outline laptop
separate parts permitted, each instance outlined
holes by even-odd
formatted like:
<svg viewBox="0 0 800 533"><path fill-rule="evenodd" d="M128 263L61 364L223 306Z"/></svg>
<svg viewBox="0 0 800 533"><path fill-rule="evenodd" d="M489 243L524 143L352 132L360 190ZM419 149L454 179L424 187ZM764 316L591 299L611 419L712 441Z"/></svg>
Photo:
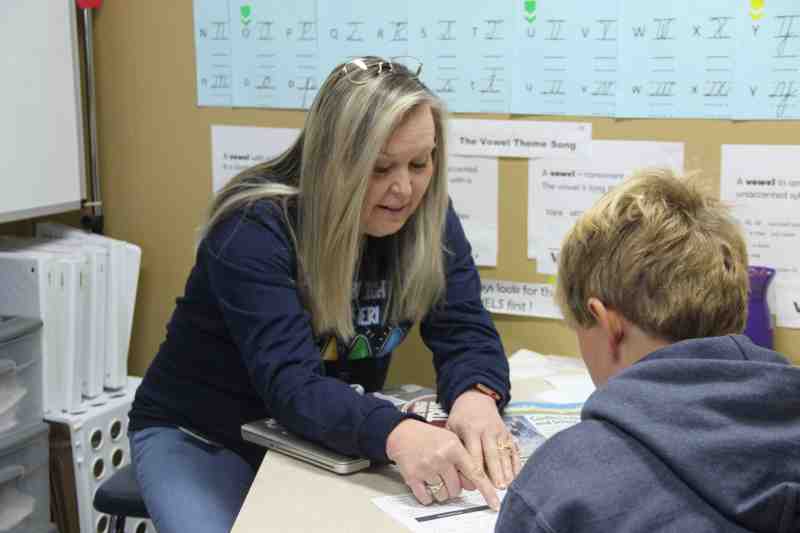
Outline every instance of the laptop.
<svg viewBox="0 0 800 533"><path fill-rule="evenodd" d="M338 474L350 474L364 469L370 466L370 461L365 458L347 456L308 441L290 432L284 428L273 419L269 418L245 424L240 428L244 440L293 457Z"/></svg>

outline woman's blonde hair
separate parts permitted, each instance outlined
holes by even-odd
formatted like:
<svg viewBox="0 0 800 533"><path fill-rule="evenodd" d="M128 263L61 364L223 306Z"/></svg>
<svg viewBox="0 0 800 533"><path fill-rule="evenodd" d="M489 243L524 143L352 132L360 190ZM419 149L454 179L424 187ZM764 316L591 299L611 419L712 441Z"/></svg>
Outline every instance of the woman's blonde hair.
<svg viewBox="0 0 800 533"><path fill-rule="evenodd" d="M230 180L213 201L201 237L219 221L234 211L261 199L274 199L282 205L288 222L287 206L290 200L297 203L297 224L289 223L298 259L299 289L316 334L334 334L343 339L354 336L352 309L353 287L365 240L361 230L362 205L376 159L392 134L411 112L421 106L429 106L435 123L436 146L433 156L433 174L430 184L417 209L398 233L391 236L389 264L395 269L389 275L389 302L387 313L389 321L420 320L445 294L443 237L448 205L446 165L446 111L443 103L405 67L376 57L360 58L368 69L356 71L357 79L345 73L346 63L336 67L324 82L307 115L304 128L295 143L283 155L245 171Z"/></svg>
<svg viewBox="0 0 800 533"><path fill-rule="evenodd" d="M727 210L718 200L702 192L695 183L696 178L679 178L667 169L647 169L638 172L609 192L581 216L565 238L560 254L556 299L568 323L587 328L597 323L587 304L589 297L595 297L652 336L672 342L686 339L740 333L744 328L747 314L748 280L746 245L740 229Z"/></svg>

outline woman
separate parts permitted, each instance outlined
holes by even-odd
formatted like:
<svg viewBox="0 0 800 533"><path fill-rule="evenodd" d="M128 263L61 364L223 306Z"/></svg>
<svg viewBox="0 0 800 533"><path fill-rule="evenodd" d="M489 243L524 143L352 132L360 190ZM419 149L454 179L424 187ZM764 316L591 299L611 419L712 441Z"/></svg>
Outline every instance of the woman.
<svg viewBox="0 0 800 533"><path fill-rule="evenodd" d="M291 431L343 453L364 456L376 462L394 461L416 497L425 504L458 496L463 488L480 490L491 507L499 507L494 486L504 489L520 469L518 453L498 411L509 399L508 365L497 333L480 299L480 283L467 240L447 196L444 106L406 66L370 56L338 66L327 78L309 112L301 136L287 152L234 178L215 198L198 248L196 262L169 325L166 338L138 390L130 417L133 462L144 499L159 533L229 531L263 456L263 450L240 440L241 423L272 416ZM382 388L392 352L417 320L423 338L434 354L439 400L450 413L448 429L434 427L370 395L360 395L347 384L359 384L369 392Z"/></svg>

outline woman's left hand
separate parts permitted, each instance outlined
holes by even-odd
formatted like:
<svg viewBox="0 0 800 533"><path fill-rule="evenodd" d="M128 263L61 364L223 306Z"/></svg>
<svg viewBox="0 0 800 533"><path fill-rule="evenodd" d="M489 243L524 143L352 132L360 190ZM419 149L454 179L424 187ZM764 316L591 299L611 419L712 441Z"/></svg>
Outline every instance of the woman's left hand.
<svg viewBox="0 0 800 533"><path fill-rule="evenodd" d="M489 477L497 489L505 489L518 474L522 466L516 441L503 422L493 398L476 390L467 390L457 398L450 411L447 428L457 434L476 464L484 465ZM466 482L465 488L470 488Z"/></svg>

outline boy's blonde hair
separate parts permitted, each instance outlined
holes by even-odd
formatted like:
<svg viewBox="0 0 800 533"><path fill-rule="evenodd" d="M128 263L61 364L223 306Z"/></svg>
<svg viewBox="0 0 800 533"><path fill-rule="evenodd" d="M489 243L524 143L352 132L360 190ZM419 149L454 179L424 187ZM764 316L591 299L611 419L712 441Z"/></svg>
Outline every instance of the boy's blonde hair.
<svg viewBox="0 0 800 533"><path fill-rule="evenodd" d="M652 336L672 342L686 339L740 333L744 328L747 314L748 280L746 243L737 224L719 201L701 191L691 179L677 177L667 169L647 169L638 172L609 192L581 216L565 238L560 254L556 299L567 321L573 325L588 328L597 323L587 304L589 297L595 297Z"/></svg>

